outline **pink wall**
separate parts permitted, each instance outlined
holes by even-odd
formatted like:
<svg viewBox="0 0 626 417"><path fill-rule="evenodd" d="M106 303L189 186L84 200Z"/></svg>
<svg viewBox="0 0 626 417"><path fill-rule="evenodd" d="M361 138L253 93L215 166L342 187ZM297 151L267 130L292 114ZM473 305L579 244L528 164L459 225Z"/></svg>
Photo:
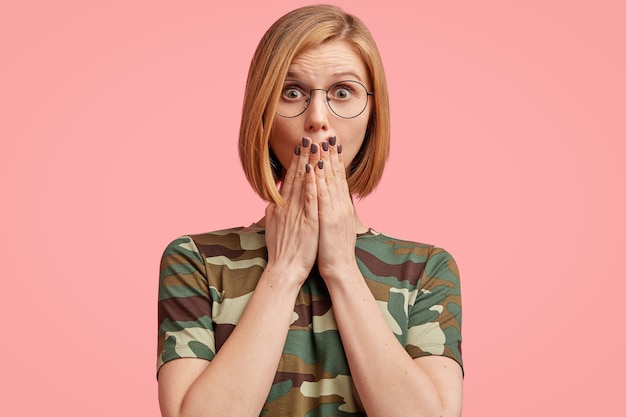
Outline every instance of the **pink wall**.
<svg viewBox="0 0 626 417"><path fill-rule="evenodd" d="M385 61L392 103L392 155L380 191L358 204L364 220L378 230L399 237L438 244L453 252L461 268L464 299L464 353L466 368L464 416L618 415L622 405L625 342L622 306L626 277L621 265L626 247L626 109L625 8L620 1L441 2L388 0L382 5L347 0L336 3L360 16L372 30ZM273 20L302 2L271 1L214 5L209 2L79 1L15 1L0 5L0 233L3 334L0 345L4 388L0 393L3 415L30 416L62 413L67 416L158 416L155 374L156 297L158 262L164 246L177 235L252 223L262 215L264 204L251 193L238 166L236 146L241 101L248 64L258 39Z"/></svg>

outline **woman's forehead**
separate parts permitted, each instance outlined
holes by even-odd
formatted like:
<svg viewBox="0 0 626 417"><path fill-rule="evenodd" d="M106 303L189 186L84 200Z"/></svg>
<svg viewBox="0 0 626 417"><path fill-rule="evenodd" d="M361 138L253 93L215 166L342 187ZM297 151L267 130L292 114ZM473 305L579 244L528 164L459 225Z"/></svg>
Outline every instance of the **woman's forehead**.
<svg viewBox="0 0 626 417"><path fill-rule="evenodd" d="M294 58L288 69L287 78L305 79L312 81L331 79L355 79L362 82L368 82L367 72L367 68L360 55L352 45L345 41L338 40L325 43L315 47L305 50Z"/></svg>

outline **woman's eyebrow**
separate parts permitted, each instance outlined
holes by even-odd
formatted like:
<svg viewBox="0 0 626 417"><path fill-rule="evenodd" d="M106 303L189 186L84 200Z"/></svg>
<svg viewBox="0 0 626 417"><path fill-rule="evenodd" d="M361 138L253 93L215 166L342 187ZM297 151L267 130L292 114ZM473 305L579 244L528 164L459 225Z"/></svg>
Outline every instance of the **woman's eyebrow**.
<svg viewBox="0 0 626 417"><path fill-rule="evenodd" d="M358 81L362 81L361 77L360 77L354 72L339 72L341 73L336 73L332 75L336 78L340 78L344 80L351 79L357 80Z"/></svg>
<svg viewBox="0 0 626 417"><path fill-rule="evenodd" d="M347 72L341 72L333 73L332 76L333 79L345 80L352 79L362 82L363 81L361 77L359 76L354 72L350 71L345 71ZM298 80L299 79L299 75L291 71L288 71L286 75L287 80L288 79L294 79Z"/></svg>

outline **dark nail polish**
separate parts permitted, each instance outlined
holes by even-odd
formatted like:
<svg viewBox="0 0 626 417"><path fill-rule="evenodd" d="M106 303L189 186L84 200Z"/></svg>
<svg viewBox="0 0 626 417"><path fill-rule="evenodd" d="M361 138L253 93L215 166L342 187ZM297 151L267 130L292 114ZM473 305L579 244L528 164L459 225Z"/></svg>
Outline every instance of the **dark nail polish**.
<svg viewBox="0 0 626 417"><path fill-rule="evenodd" d="M337 150L338 154L341 154L342 152L342 145L340 144L341 145L337 145Z"/></svg>
<svg viewBox="0 0 626 417"><path fill-rule="evenodd" d="M311 165L310 164L306 164L305 166L305 170L307 174L310 173L311 169Z"/></svg>
<svg viewBox="0 0 626 417"><path fill-rule="evenodd" d="M334 146L336 143L336 136L332 136L329 138L329 142L331 146Z"/></svg>
<svg viewBox="0 0 626 417"><path fill-rule="evenodd" d="M308 147L310 143L310 139L305 137L303 137L302 140L302 146L306 148L307 147Z"/></svg>
<svg viewBox="0 0 626 417"><path fill-rule="evenodd" d="M323 169L324 164L323 161L324 160L319 160L318 163L318 167L319 169Z"/></svg>
<svg viewBox="0 0 626 417"><path fill-rule="evenodd" d="M318 149L318 148L317 144L312 144L311 147L311 152L312 154L316 154Z"/></svg>
<svg viewBox="0 0 626 417"><path fill-rule="evenodd" d="M295 148L295 155L300 155L301 149L299 145L298 144Z"/></svg>
<svg viewBox="0 0 626 417"><path fill-rule="evenodd" d="M321 145L324 151L328 151L329 147L329 143L327 142L322 142L322 144Z"/></svg>

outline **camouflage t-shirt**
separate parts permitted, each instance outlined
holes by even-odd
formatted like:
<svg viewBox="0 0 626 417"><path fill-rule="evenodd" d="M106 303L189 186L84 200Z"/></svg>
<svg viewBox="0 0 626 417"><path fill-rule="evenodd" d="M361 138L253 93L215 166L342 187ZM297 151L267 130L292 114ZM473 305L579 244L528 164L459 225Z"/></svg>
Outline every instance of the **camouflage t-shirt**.
<svg viewBox="0 0 626 417"><path fill-rule="evenodd" d="M173 241L164 252L160 269L158 350L157 371L165 362L184 357L213 359L236 325L264 269L267 259L264 230L256 225L182 237ZM390 328L411 357L442 355L453 359L461 365L461 302L458 270L453 258L443 249L429 245L395 239L371 230L357 237L356 254L358 265ZM315 267L302 287L295 302L293 317L275 378L261 416L352 416L366 416L355 388L337 328L328 291ZM269 309L273 300L267 300Z"/></svg>

